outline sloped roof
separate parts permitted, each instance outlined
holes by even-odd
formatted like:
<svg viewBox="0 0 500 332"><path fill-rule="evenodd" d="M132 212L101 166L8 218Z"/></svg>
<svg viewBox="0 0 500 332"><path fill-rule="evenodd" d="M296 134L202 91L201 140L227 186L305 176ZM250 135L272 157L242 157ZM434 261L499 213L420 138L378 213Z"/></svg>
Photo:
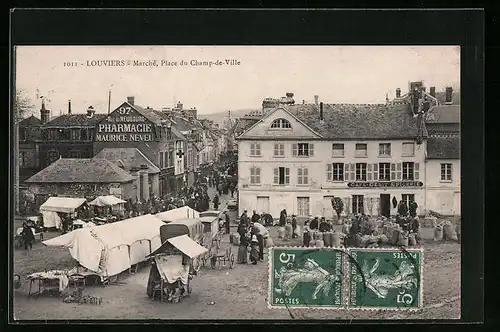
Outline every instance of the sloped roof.
<svg viewBox="0 0 500 332"><path fill-rule="evenodd" d="M132 181L133 177L128 173L113 163L105 159L100 159L96 158L90 159L65 159L61 158L25 181L27 183L97 183L101 182L106 183L122 183Z"/></svg>
<svg viewBox="0 0 500 332"><path fill-rule="evenodd" d="M51 120L42 126L45 128L52 127L95 127L99 122L107 117L107 114L94 114L91 118L86 114L63 114Z"/></svg>
<svg viewBox="0 0 500 332"><path fill-rule="evenodd" d="M151 108L145 108L136 104L132 105L127 102L126 103L133 108L138 112L149 120L154 123L158 123L163 119L156 113L159 112Z"/></svg>
<svg viewBox="0 0 500 332"><path fill-rule="evenodd" d="M439 105L434 107L429 110L427 116L426 115L427 122L438 123L460 123L460 105Z"/></svg>
<svg viewBox="0 0 500 332"><path fill-rule="evenodd" d="M41 120L36 117L33 115L23 119L19 124L20 127L32 127L41 126L42 124Z"/></svg>
<svg viewBox="0 0 500 332"><path fill-rule="evenodd" d="M93 158L101 158L109 161L117 165L123 164L125 170L129 170L134 167L139 167L142 165L148 165L148 174L156 174L160 172L159 168L151 161L139 150L136 148L104 148Z"/></svg>
<svg viewBox="0 0 500 332"><path fill-rule="evenodd" d="M288 110L313 130L326 138L333 139L395 139L416 138L418 135L417 117L415 119L409 111L400 109L388 108L384 105L378 104L323 104L323 110L324 122L320 121L319 111L315 105L310 104L290 105ZM427 137L427 132L424 126L423 137Z"/></svg>
<svg viewBox="0 0 500 332"><path fill-rule="evenodd" d="M460 105L460 90L453 90L452 95L452 105ZM435 95L436 99L442 104L444 104L446 99L446 93L442 91L438 92L436 92Z"/></svg>
<svg viewBox="0 0 500 332"><path fill-rule="evenodd" d="M427 159L460 159L460 137L432 137L427 139Z"/></svg>

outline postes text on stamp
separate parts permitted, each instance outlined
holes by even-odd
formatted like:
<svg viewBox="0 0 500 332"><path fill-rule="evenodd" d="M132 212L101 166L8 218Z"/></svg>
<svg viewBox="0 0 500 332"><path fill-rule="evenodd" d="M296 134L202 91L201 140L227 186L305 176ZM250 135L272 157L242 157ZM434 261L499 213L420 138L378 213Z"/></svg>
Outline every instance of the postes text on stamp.
<svg viewBox="0 0 500 332"><path fill-rule="evenodd" d="M357 248L349 250L349 298L348 305L350 309L386 309L390 310L407 309L418 309L422 308L423 280L423 249L413 249L393 248L389 249L375 248Z"/></svg>
<svg viewBox="0 0 500 332"><path fill-rule="evenodd" d="M338 308L343 307L342 295L343 283L343 251L332 248L292 248L274 247L270 249L269 262L269 290L268 303L270 308L307 308L311 307L322 308Z"/></svg>

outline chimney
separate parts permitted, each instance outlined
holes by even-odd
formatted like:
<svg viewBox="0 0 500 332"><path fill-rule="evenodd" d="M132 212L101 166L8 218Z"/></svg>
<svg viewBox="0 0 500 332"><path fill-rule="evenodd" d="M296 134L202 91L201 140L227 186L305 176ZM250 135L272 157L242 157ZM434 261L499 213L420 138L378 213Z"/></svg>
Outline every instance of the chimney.
<svg viewBox="0 0 500 332"><path fill-rule="evenodd" d="M323 121L324 119L323 106L323 102L320 102L320 121Z"/></svg>
<svg viewBox="0 0 500 332"><path fill-rule="evenodd" d="M302 100L302 104L304 105L305 104L305 100Z"/></svg>
<svg viewBox="0 0 500 332"><path fill-rule="evenodd" d="M319 100L319 96L317 95L314 96L315 102L315 104L318 105Z"/></svg>
<svg viewBox="0 0 500 332"><path fill-rule="evenodd" d="M94 110L93 106L89 106L87 110L87 115L90 119L91 118L93 117L95 113L95 108Z"/></svg>
<svg viewBox="0 0 500 332"><path fill-rule="evenodd" d="M190 112L192 116L196 119L197 119L197 111L196 107L195 107L191 109Z"/></svg>
<svg viewBox="0 0 500 332"><path fill-rule="evenodd" d="M177 104L177 109L181 111L182 111L183 107L183 104L179 101Z"/></svg>
<svg viewBox="0 0 500 332"><path fill-rule="evenodd" d="M432 86L430 88L429 94L433 97L435 97L436 93L435 95L435 88L436 87Z"/></svg>
<svg viewBox="0 0 500 332"><path fill-rule="evenodd" d="M128 103L133 106L135 101L135 97L133 96L128 96L127 99L127 103Z"/></svg>
<svg viewBox="0 0 500 332"><path fill-rule="evenodd" d="M45 108L45 104L43 100L42 99L42 104L40 112L41 116L41 120L42 124L49 122L50 118L50 110L48 110Z"/></svg>
<svg viewBox="0 0 500 332"><path fill-rule="evenodd" d="M401 90L402 89L398 88L396 90L396 98L401 98Z"/></svg>
<svg viewBox="0 0 500 332"><path fill-rule="evenodd" d="M286 95L287 98L293 98L294 94L294 93L287 92Z"/></svg>
<svg viewBox="0 0 500 332"><path fill-rule="evenodd" d="M68 114L71 115L71 100L68 100Z"/></svg>
<svg viewBox="0 0 500 332"><path fill-rule="evenodd" d="M452 104L452 98L453 88L451 87L446 87L445 92L445 103L448 104Z"/></svg>

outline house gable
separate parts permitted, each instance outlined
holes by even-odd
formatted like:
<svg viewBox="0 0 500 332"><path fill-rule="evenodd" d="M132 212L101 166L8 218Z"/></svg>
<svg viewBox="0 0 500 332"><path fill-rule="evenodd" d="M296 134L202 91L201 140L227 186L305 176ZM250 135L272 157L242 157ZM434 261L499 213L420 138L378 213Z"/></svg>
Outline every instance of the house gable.
<svg viewBox="0 0 500 332"><path fill-rule="evenodd" d="M151 119L141 112L135 107L125 102L124 102L97 124L96 133L96 142L125 142L129 141L142 142L149 142L157 140L156 125Z"/></svg>
<svg viewBox="0 0 500 332"><path fill-rule="evenodd" d="M260 120L251 127L248 130L238 137L238 139L272 139L273 137L282 138L289 137L295 139L317 139L323 137L314 131L292 114L285 109L286 108L279 107ZM278 124L275 127L272 123Z"/></svg>

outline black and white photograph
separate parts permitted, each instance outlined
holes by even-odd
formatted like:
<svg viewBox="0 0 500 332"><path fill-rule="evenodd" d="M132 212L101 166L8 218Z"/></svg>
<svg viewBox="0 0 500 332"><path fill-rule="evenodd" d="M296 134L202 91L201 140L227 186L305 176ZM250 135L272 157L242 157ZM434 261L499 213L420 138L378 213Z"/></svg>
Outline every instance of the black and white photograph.
<svg viewBox="0 0 500 332"><path fill-rule="evenodd" d="M110 319L159 320L282 320L303 319L396 320L461 319L461 49L459 45L299 46L153 46L123 45L67 46L15 46L14 70L14 219L12 248L13 314L14 320L105 320ZM320 265L329 259L322 253L294 263L296 252L330 251L337 247L337 265L333 270ZM348 252L358 252L360 277L355 281L348 272L356 268ZM385 257L392 257L397 267L387 273ZM411 252L418 252L418 262L412 259ZM336 300L329 301L337 289Z"/></svg>

